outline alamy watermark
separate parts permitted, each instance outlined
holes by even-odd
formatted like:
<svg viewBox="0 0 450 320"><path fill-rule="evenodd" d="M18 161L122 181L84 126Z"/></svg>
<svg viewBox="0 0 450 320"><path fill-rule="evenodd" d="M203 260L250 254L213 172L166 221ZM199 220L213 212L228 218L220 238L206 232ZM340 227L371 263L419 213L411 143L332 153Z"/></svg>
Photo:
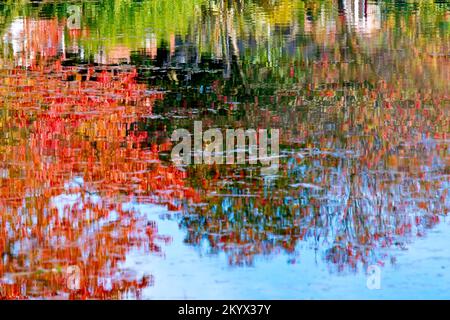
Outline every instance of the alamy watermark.
<svg viewBox="0 0 450 320"><path fill-rule="evenodd" d="M366 285L369 290L377 290L381 289L381 269L379 266L375 265L370 265L367 270L367 276Z"/></svg>
<svg viewBox="0 0 450 320"><path fill-rule="evenodd" d="M172 133L171 140L178 143L173 148L171 154L171 159L176 165L203 164L244 164L257 165L258 163L262 166L261 173L266 175L278 173L279 165L279 129L259 129L225 129L225 136L220 128L212 128L203 132L203 126L202 121L195 121L193 135L186 129L177 129Z"/></svg>
<svg viewBox="0 0 450 320"><path fill-rule="evenodd" d="M79 267L75 265L72 265L67 267L66 272L66 285L69 290L75 291L80 290L81 286L81 271Z"/></svg>
<svg viewBox="0 0 450 320"><path fill-rule="evenodd" d="M67 14L68 12L69 16L67 20L67 28L70 30L74 30L81 29L81 10L80 6L76 5L70 5L67 9Z"/></svg>

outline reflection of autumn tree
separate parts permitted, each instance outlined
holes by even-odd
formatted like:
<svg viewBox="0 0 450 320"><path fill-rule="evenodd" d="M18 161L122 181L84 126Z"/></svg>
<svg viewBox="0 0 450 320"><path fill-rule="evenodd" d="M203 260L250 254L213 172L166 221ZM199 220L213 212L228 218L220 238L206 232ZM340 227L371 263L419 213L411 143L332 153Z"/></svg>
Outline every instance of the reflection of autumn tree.
<svg viewBox="0 0 450 320"><path fill-rule="evenodd" d="M15 298L35 296L40 297L63 297L70 292L70 297L85 298L117 298L124 294L139 294L140 289L150 284L151 277L147 276L141 277L119 269L119 264L125 260L125 256L131 247L140 247L150 252L159 252L160 248L154 241L157 229L151 224L144 224L142 219L136 218L134 212L122 210L119 205L93 201L83 194L78 197L74 205L66 205L62 212L46 203L44 199L26 199L29 205L33 205L34 210L12 210L8 213L2 212L1 230L3 261L0 267L0 273L5 281L0 286L2 298ZM66 286L65 268L71 265L81 267L81 289L71 293ZM112 219L117 214L117 220Z"/></svg>
<svg viewBox="0 0 450 320"><path fill-rule="evenodd" d="M448 50L448 33L433 29L432 34L423 32L423 11L411 16L380 17L379 32L364 34L349 26L345 16L330 20L313 19L304 21L306 34L302 37L261 36L261 41L253 45L252 31L238 35L232 9L226 17L208 16L205 21L214 31L202 39L207 43L219 43L228 36L240 40L246 49L246 53L232 52L240 55L236 75L229 80L216 80L210 87L214 94L201 98L225 116L204 113L201 119L209 127L227 127L232 119L234 126L248 128L281 127L283 150L301 154L292 158L289 152L281 177L271 188L255 177L249 177L247 168L202 168L189 173L190 182L200 190L205 206L189 206L182 222L188 233L186 241L195 245L207 240L212 252L226 251L232 264L252 263L254 256L268 254L284 249L293 252L297 244L310 243L340 270L357 268L359 263L385 263L384 247L404 247L416 236L420 237L449 211L448 176L449 165L448 142L449 133L448 84L449 65L445 55ZM216 45L216 57L223 57L228 49ZM442 11L436 9L434 25L444 19ZM268 48L276 48L271 54L273 65L265 60ZM207 38L218 35L213 42ZM200 105L193 99L190 105Z"/></svg>
<svg viewBox="0 0 450 320"><path fill-rule="evenodd" d="M388 47L373 47L375 35L366 39L344 25L338 19L336 32L331 39L312 24L311 34L315 39L304 44L315 49L311 59L282 63L263 72L252 63L244 64L243 72L251 81L251 98L235 82L219 81L211 85L218 98L211 103L217 108L225 108L238 126L254 128L281 127L284 150L294 149L306 154L289 160L292 167L285 168L276 186L268 188L261 181L240 176L238 170L221 172L215 183L206 181L204 207L189 208L196 214L187 216L183 222L188 231L188 242L197 243L207 238L213 251L221 249L229 252L231 263L250 263L255 254L272 252L284 247L292 251L299 239L320 243L324 257L342 269L348 266L355 269L358 263L383 262L383 248L389 246L403 247L415 236L423 236L425 229L439 222L439 215L448 213L448 170L449 166L448 143L448 61L440 55L430 55L428 47L431 41L435 52L447 52L447 35L436 35L428 40L424 35L408 38L411 42L404 43L404 37L397 36L389 23L380 24L384 31L378 34L387 37ZM210 115L207 126L225 126L228 120ZM241 102L239 96L245 96L243 104L230 104L229 100ZM296 43L295 47L302 51L303 43ZM410 28L420 30L420 23ZM407 62L408 68L401 67Z"/></svg>
<svg viewBox="0 0 450 320"><path fill-rule="evenodd" d="M347 145L330 135L330 137L310 137L307 148L298 149L299 156L288 157L280 171L280 176L274 186L268 186L254 174L251 178L248 169L206 168L191 172L189 176L204 198L205 206L189 206L182 222L188 233L187 243L198 244L205 239L213 252L226 251L232 264L251 264L255 255L272 253L282 250L293 253L300 240L319 249L325 259L336 264L338 269L356 268L359 263L384 263L383 247L405 247L414 237L423 235L426 230L438 223L440 215L447 214L450 209L448 199L448 176L435 176L436 171L448 170L448 152L443 143L437 143L435 151L424 143L398 149L399 155L393 149L385 152L381 150L379 159L373 145L351 144L357 138L352 138Z"/></svg>
<svg viewBox="0 0 450 320"><path fill-rule="evenodd" d="M160 243L170 239L159 235L155 225L135 211L122 209L121 202L138 201L166 203L170 210L178 206L177 199L194 196L191 190L184 187L184 173L159 161L158 152L171 147L168 143L151 144L146 131L133 130L133 124L143 117L151 116L154 100L162 98L160 93L146 90L145 86L135 82L136 71L132 68L83 67L64 67L54 55L46 59L42 55L27 69L12 67L2 70L0 105L5 108L1 118L1 131L0 248L2 259L0 263L0 296L10 298L35 296L46 297L66 295L69 291L65 284L65 267L76 264L82 271L82 286L79 291L70 293L73 298L117 298L125 294L139 295L140 289L150 284L151 278L119 269L128 251L137 248L150 252L161 252ZM47 19L48 23L43 30L57 32L59 27ZM39 32L34 32L33 37L40 37Z"/></svg>

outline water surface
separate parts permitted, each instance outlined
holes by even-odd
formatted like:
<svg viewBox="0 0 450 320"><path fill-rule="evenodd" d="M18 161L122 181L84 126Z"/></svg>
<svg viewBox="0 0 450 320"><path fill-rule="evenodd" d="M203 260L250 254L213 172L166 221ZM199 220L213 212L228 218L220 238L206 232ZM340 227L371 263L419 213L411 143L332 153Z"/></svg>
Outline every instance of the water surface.
<svg viewBox="0 0 450 320"><path fill-rule="evenodd" d="M396 298L450 298L449 257L450 161L449 83L450 5L446 2L422 1L294 1L145 0L139 1L79 1L75 3L11 1L0 4L0 253L0 298L146 299L189 298L295 299ZM170 160L172 130L179 128L191 130L198 119L208 128L280 129L280 169L276 175L265 175L254 165L207 165L175 166ZM77 265L81 271L81 288L73 291L67 285L66 268ZM367 285L367 270L371 265L381 269L381 289L372 291ZM70 4L80 7L80 26L72 29Z"/></svg>

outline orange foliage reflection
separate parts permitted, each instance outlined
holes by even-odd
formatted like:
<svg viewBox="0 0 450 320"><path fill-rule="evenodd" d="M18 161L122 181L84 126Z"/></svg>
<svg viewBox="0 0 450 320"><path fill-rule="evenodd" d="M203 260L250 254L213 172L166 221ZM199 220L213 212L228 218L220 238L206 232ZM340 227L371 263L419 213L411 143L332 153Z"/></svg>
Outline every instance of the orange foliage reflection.
<svg viewBox="0 0 450 320"><path fill-rule="evenodd" d="M147 131L133 131L133 124L143 117L151 116L154 101L162 98L162 93L150 91L135 81L136 71L133 67L118 68L86 66L65 68L55 53L48 55L42 55L26 68L12 67L1 70L0 91L0 105L5 107L1 120L0 251L2 255L0 262L0 297L10 299L31 297L118 298L128 295L138 297L142 288L152 284L152 275L135 275L130 271L119 268L128 251L135 248L162 255L161 243L167 243L171 238L158 235L156 225L132 210L125 210L120 203L133 200L166 203L171 210L179 206L174 200L194 196L193 190L184 186L185 173L160 162L158 152L170 149L170 143L146 144ZM76 291L68 290L65 269L72 264L81 268L81 288ZM60 30L53 20L45 20L38 23L39 28L30 33L34 37L40 38L42 32L57 34Z"/></svg>

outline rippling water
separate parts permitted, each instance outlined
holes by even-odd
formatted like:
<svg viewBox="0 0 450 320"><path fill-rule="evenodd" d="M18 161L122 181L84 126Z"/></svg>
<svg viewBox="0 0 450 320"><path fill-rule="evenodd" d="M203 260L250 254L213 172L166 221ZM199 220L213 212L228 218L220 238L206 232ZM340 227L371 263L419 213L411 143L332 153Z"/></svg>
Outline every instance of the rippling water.
<svg viewBox="0 0 450 320"><path fill-rule="evenodd" d="M269 298L450 298L449 212L450 208L450 96L450 4L445 1L287 1L163 0L44 2L10 1L0 3L0 298L102 298ZM276 175L265 175L257 165L205 165L175 166L170 160L172 130L182 127L192 132L195 120L201 120L205 128L271 128L280 130L280 169ZM381 289L369 290L367 270L376 265L381 274ZM67 279L67 268L73 266L80 268L80 286L74 291Z"/></svg>

